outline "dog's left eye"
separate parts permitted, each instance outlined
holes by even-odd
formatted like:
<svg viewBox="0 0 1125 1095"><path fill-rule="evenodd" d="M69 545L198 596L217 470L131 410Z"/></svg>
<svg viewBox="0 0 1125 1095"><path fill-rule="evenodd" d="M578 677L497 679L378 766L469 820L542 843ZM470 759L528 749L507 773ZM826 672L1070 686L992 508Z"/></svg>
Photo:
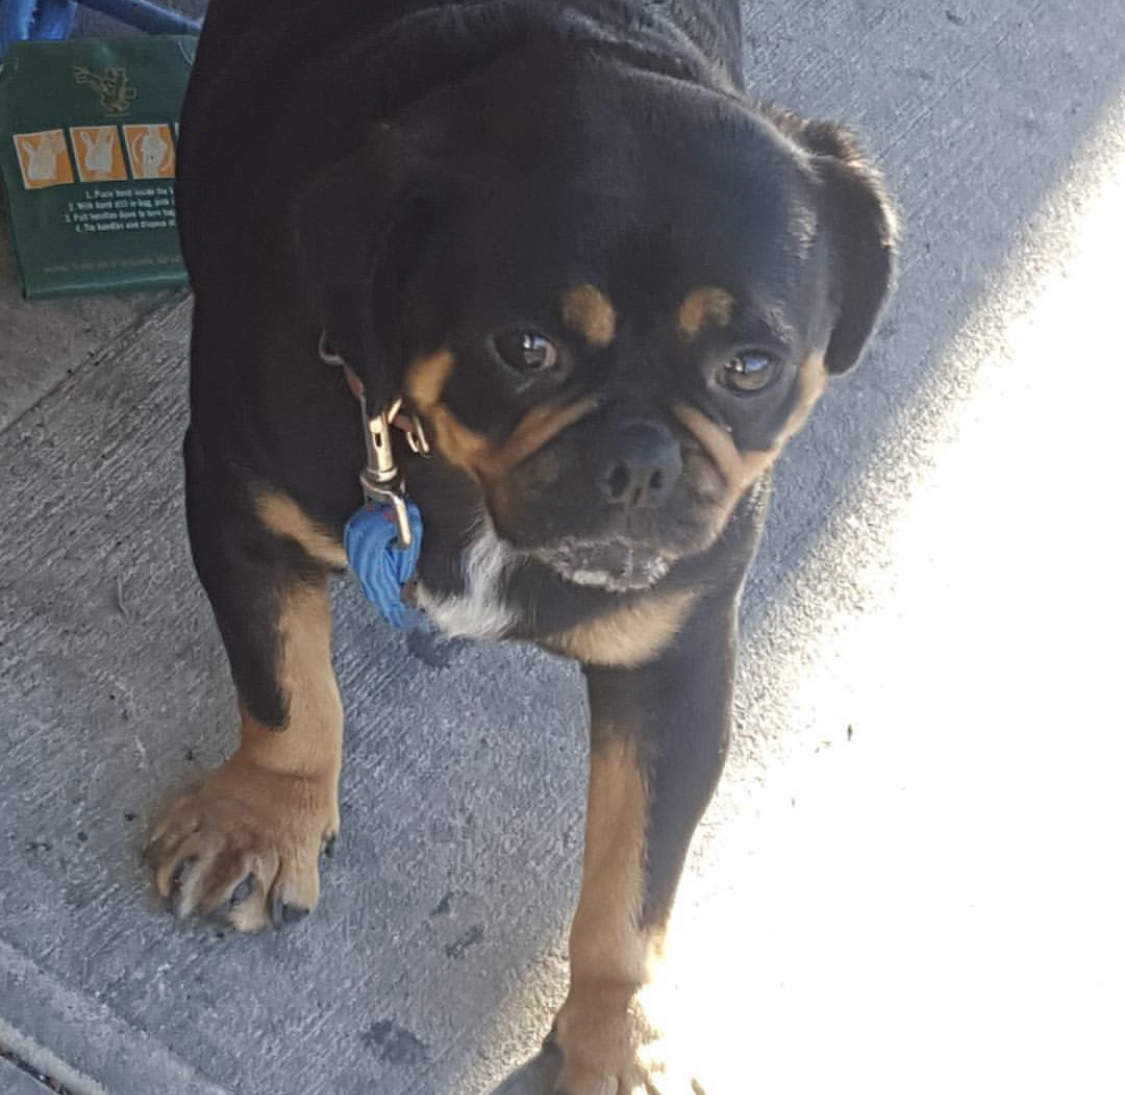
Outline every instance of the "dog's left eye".
<svg viewBox="0 0 1125 1095"><path fill-rule="evenodd" d="M777 374L779 367L779 360L761 351L746 350L740 352L725 362L722 372L722 381L725 386L738 393L748 393L758 391L766 387Z"/></svg>
<svg viewBox="0 0 1125 1095"><path fill-rule="evenodd" d="M553 342L541 334L531 331L519 331L495 336L493 342L497 354L508 367L522 375L545 373L552 369L558 362L558 352Z"/></svg>

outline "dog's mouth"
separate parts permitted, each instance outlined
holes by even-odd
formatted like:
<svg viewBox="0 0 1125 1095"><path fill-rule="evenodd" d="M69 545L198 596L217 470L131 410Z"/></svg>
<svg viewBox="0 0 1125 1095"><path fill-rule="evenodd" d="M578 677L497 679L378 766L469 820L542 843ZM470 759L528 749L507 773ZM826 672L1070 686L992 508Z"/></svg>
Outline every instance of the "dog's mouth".
<svg viewBox="0 0 1125 1095"><path fill-rule="evenodd" d="M670 569L671 561L652 547L619 540L591 543L568 538L532 552L533 557L572 584L615 592L625 592L649 588L662 579Z"/></svg>

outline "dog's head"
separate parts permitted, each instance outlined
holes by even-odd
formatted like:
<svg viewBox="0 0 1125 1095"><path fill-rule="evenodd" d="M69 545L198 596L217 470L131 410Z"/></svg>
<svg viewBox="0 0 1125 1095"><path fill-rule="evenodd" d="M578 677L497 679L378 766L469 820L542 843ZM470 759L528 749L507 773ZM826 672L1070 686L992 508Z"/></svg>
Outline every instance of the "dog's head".
<svg viewBox="0 0 1125 1095"><path fill-rule="evenodd" d="M530 51L425 100L313 182L304 205L302 233L312 284L330 335L382 397L401 391L428 426L441 462L479 488L500 538L575 582L612 589L640 588L656 582L675 561L714 544L746 489L763 475L815 404L828 377L854 365L870 332L892 278L894 218L877 178L844 134L664 76Z"/></svg>

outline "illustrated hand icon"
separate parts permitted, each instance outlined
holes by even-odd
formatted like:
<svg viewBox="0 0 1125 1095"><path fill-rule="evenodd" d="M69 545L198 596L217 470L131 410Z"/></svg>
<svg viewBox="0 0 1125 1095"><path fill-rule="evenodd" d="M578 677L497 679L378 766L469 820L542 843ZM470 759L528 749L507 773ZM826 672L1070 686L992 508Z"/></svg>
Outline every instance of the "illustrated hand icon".
<svg viewBox="0 0 1125 1095"><path fill-rule="evenodd" d="M85 147L84 163L86 171L92 174L109 174L113 168L112 142L113 136L111 129L98 132L93 139L86 131L80 134Z"/></svg>
<svg viewBox="0 0 1125 1095"><path fill-rule="evenodd" d="M57 175L57 156L63 149L62 142L58 134L47 133L40 136L36 143L29 139L21 138L20 142L27 159L27 179L32 182L44 182L54 180Z"/></svg>
<svg viewBox="0 0 1125 1095"><path fill-rule="evenodd" d="M132 146L134 162L140 161L142 176L148 178L159 176L166 163L171 148L156 126L148 126L144 133L134 138Z"/></svg>

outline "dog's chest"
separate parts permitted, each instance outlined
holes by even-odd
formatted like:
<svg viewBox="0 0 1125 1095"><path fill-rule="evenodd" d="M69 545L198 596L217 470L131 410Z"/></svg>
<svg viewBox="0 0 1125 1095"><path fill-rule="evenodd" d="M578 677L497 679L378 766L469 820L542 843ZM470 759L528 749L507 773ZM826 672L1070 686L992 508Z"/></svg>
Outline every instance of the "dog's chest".
<svg viewBox="0 0 1125 1095"><path fill-rule="evenodd" d="M517 622L517 615L505 601L507 577L516 560L514 553L497 536L489 521L484 521L478 528L469 544L463 549L460 560L461 589L453 592L434 592L421 580L416 589L416 603L440 630L451 637L497 638L509 633Z"/></svg>

